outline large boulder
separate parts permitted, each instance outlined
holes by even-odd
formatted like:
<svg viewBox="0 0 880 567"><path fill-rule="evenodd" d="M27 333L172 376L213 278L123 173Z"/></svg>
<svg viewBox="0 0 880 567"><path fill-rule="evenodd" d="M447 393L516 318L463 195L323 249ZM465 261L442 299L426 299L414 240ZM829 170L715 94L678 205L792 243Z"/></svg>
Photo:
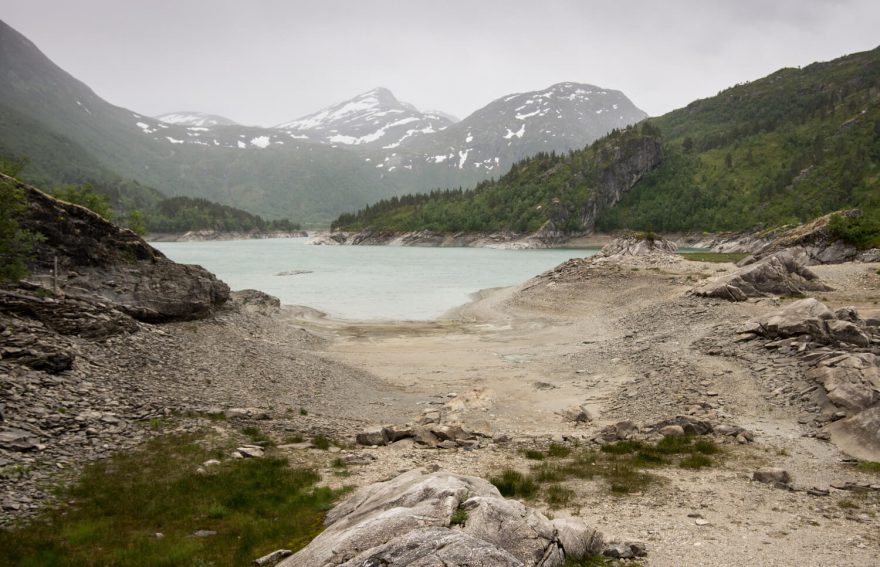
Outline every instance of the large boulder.
<svg viewBox="0 0 880 567"><path fill-rule="evenodd" d="M880 461L880 404L849 417L835 422L828 426L832 441L844 451L854 457L870 461Z"/></svg>
<svg viewBox="0 0 880 567"><path fill-rule="evenodd" d="M628 235L616 239L602 247L598 254L590 259L594 262L629 262L634 260L643 262L664 263L673 263L680 262L682 258L675 253L678 247L674 242L667 240L661 236L651 235Z"/></svg>
<svg viewBox="0 0 880 567"><path fill-rule="evenodd" d="M438 527L407 532L377 547L366 550L339 567L427 567L458 566L481 567L521 567L523 563L506 551L486 542L456 530Z"/></svg>
<svg viewBox="0 0 880 567"><path fill-rule="evenodd" d="M0 179L14 184L24 192L29 209L18 222L23 228L43 236L36 245L29 266L35 281L41 281L50 286L58 286L65 296L107 303L137 319L150 322L191 319L206 315L229 298L229 287L201 266L176 264L131 231L117 226L86 208L56 199L35 188L1 174ZM52 276L57 263L57 277Z"/></svg>
<svg viewBox="0 0 880 567"><path fill-rule="evenodd" d="M832 289L820 281L816 275L801 263L787 250L742 267L730 273L721 276L693 289L694 295L712 297L734 301L743 301L748 298L781 295L796 295L814 291L828 291Z"/></svg>
<svg viewBox="0 0 880 567"><path fill-rule="evenodd" d="M814 298L806 298L791 303L763 318L757 320L762 334L770 338L798 336L806 334L818 339L828 337L826 322L834 319L834 313L826 306Z"/></svg>
<svg viewBox="0 0 880 567"><path fill-rule="evenodd" d="M839 408L855 411L861 411L874 405L880 401L880 368L874 367L864 369L844 366L819 366L807 371L806 377L822 385L829 401Z"/></svg>
<svg viewBox="0 0 880 567"><path fill-rule="evenodd" d="M580 522L571 520L557 526L540 513L517 502L504 499L493 485L482 479L440 471L431 473L423 469L415 469L390 480L363 487L327 514L325 530L306 547L280 564L285 567L350 566L433 566L437 565L512 566L562 566L565 561L596 553L601 549L601 535ZM563 541L571 542L572 550L565 547ZM458 517L454 527L453 514Z"/></svg>
<svg viewBox="0 0 880 567"><path fill-rule="evenodd" d="M805 298L786 305L777 311L753 320L745 326L743 330L770 338L783 338L808 335L815 341L825 343L833 343L850 347L869 347L873 340L872 330L853 308L846 308L833 311L824 304L814 298Z"/></svg>

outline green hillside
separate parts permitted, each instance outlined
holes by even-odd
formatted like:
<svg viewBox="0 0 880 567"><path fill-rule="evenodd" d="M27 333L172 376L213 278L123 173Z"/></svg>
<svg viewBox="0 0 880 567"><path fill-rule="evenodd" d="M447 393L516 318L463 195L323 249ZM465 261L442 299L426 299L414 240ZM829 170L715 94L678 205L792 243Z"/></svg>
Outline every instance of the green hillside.
<svg viewBox="0 0 880 567"><path fill-rule="evenodd" d="M870 219L880 216L880 48L799 69L784 69L752 83L739 85L633 128L613 134L587 148L561 156L543 154L519 163L498 181L483 183L475 191L437 191L429 196L409 196L382 201L359 212L340 216L334 223L336 228L399 231L419 230L492 232L502 230L529 233L551 220L556 228L573 234L594 228L574 213L590 198L600 160L597 153L614 146L617 138L644 135L663 137L663 161L613 204L600 208L596 228L605 231L624 229L668 231L729 231L799 222L842 208L861 207ZM561 208L571 212L560 224L554 216Z"/></svg>
<svg viewBox="0 0 880 567"><path fill-rule="evenodd" d="M541 229L566 233L580 232L592 228L596 211L611 204L646 172L660 160L660 151L653 128L648 124L614 132L584 149L563 154L541 153L518 162L501 179L480 182L473 191L453 190L435 191L428 195L410 195L383 200L356 213L342 215L333 223L332 228L348 230L370 229L379 231L396 232L427 230L438 232L502 232L530 233Z"/></svg>
<svg viewBox="0 0 880 567"><path fill-rule="evenodd" d="M841 208L859 207L874 215L880 207L880 48L797 69L783 69L763 79L734 87L650 121L662 131L665 148L665 161L614 208L601 215L597 227L604 231L623 228L650 229L661 231L724 231L801 222Z"/></svg>

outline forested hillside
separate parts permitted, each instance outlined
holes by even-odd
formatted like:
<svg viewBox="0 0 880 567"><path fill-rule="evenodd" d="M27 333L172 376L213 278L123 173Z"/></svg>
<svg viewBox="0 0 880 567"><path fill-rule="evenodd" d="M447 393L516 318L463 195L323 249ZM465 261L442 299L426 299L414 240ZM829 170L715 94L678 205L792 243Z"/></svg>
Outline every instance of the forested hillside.
<svg viewBox="0 0 880 567"><path fill-rule="evenodd" d="M598 227L602 230L629 228L668 231L704 230L709 231L735 230L800 222L841 208L860 207L873 216L880 207L880 48L799 69L783 69L759 81L736 86L650 121L662 131L665 148L665 161L617 205L600 216Z"/></svg>
<svg viewBox="0 0 880 567"><path fill-rule="evenodd" d="M460 188L433 192L428 195L410 195L383 200L354 214L341 215L332 225L334 229L357 230L369 228L382 231L397 232L428 230L439 232L491 232L510 231L520 233L534 232L543 228L547 231L569 233L591 229L598 209L611 204L643 174L659 162L661 152L650 124L616 131L584 149L563 154L541 153L518 162L501 179L482 182L472 191L464 191Z"/></svg>
<svg viewBox="0 0 880 567"><path fill-rule="evenodd" d="M480 184L474 191L449 190L382 201L354 214L342 215L333 223L336 228L400 231L422 230L492 232L502 230L532 232L551 220L559 230L575 233L594 228L574 214L594 192L595 175L619 139L648 135L663 138L663 160L614 206L600 207L596 228L603 231L626 229L669 231L729 231L799 222L842 208L861 207L869 220L880 216L880 48L799 69L783 69L763 79L734 87L623 132L616 132L585 149L562 155L542 154L514 165L501 179ZM571 212L558 223L560 210Z"/></svg>

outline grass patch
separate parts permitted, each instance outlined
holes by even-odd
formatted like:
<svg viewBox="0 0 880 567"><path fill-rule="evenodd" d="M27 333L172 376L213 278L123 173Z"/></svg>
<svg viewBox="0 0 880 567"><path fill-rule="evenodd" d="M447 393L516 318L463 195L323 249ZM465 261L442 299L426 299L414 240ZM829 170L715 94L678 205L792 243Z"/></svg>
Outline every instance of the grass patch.
<svg viewBox="0 0 880 567"><path fill-rule="evenodd" d="M512 469L505 469L499 477L494 477L490 479L491 483L496 486L501 494L506 497L518 497L526 499L532 498L538 490L538 486L532 478Z"/></svg>
<svg viewBox="0 0 880 567"><path fill-rule="evenodd" d="M213 469L211 474L196 474L197 465L214 455L193 436L164 436L147 442L142 448L87 466L77 483L62 492L63 501L74 503L49 511L30 524L11 531L0 531L0 565L86 566L113 565L124 567L147 565L242 565L278 548L300 549L322 530L323 515L339 492L314 486L319 479L315 471L290 468L286 459L270 458L229 461ZM194 530L216 530L216 535L204 538L191 537Z"/></svg>
<svg viewBox="0 0 880 567"><path fill-rule="evenodd" d="M718 465L718 459L723 453L722 449L709 439L690 436L669 436L655 443L635 440L626 440L604 445L599 450L590 449L557 451L552 445L546 454L558 457L551 462L543 462L533 465L526 476L510 469L491 481L506 495L522 495L521 485L532 483L525 492L532 494L542 485L548 485L540 494L552 506L564 506L574 494L559 484L571 479L590 480L601 480L611 494L620 495L643 491L653 483L661 481L660 477L644 470L664 466L677 466L682 468L699 469Z"/></svg>
<svg viewBox="0 0 880 567"><path fill-rule="evenodd" d="M865 472L880 474L880 462L866 461L857 464L855 468L860 471Z"/></svg>
<svg viewBox="0 0 880 567"><path fill-rule="evenodd" d="M291 435L284 438L284 443L287 444L291 444L300 443L304 442L304 438L300 435Z"/></svg>
<svg viewBox="0 0 880 567"><path fill-rule="evenodd" d="M255 426L245 426L241 431L253 444L266 447L275 445L274 441L259 428Z"/></svg>
<svg viewBox="0 0 880 567"><path fill-rule="evenodd" d="M466 524L468 517L468 512L462 508L458 508L452 514L450 523L454 526L463 526Z"/></svg>
<svg viewBox="0 0 880 567"><path fill-rule="evenodd" d="M567 559L563 567L606 567L608 564L605 557L601 555L595 555L578 559ZM637 564L631 563L626 563L630 567L638 567Z"/></svg>
<svg viewBox="0 0 880 567"><path fill-rule="evenodd" d="M538 450L525 450L523 453L526 458L532 460L544 460L545 454Z"/></svg>
<svg viewBox="0 0 880 567"><path fill-rule="evenodd" d="M547 451L547 456L554 458L563 458L568 457L571 453L571 449L563 445L555 444L550 444Z"/></svg>
<svg viewBox="0 0 880 567"><path fill-rule="evenodd" d="M571 501L575 494L574 491L557 484L551 484L545 489L544 498L547 503L553 507L561 507L566 505Z"/></svg>
<svg viewBox="0 0 880 567"><path fill-rule="evenodd" d="M682 252L678 254L684 258L684 259L693 261L717 263L736 263L748 256L748 253L730 252L726 253L714 252Z"/></svg>
<svg viewBox="0 0 880 567"><path fill-rule="evenodd" d="M332 443L330 439L322 435L318 435L312 438L311 442L314 447L321 450L328 450Z"/></svg>

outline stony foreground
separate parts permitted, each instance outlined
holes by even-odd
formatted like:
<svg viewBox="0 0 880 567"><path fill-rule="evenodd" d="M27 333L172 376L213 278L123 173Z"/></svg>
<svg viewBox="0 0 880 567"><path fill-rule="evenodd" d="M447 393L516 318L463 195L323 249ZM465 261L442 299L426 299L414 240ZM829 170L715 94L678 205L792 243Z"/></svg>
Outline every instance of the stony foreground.
<svg viewBox="0 0 880 567"><path fill-rule="evenodd" d="M442 501L448 488L455 495L446 508L425 513L425 529L350 549L345 558L402 561L401 548L430 558L437 551L425 541L446 541L449 554L466 539L470 546L524 562L523 556L476 530L484 516L469 498L489 499L486 510L500 508L538 522L536 546L558 560L563 521L601 531L612 542L644 541L649 551L643 565L871 565L879 552L877 476L856 468L857 459L834 444L837 428L876 406L875 357L880 277L875 263L814 267L815 275L832 290L818 293L810 317L794 318L797 301L768 296L739 302L693 296L691 291L703 281L733 273L733 266L689 262L666 256L661 261L620 264L574 260L517 288L489 293L448 322L359 324L326 320L305 309L286 309L259 293L238 293L205 320L148 325L123 311L76 298L57 300L24 289L1 295L3 420L0 424L0 488L6 523L31 515L52 499L48 486L88 462L173 428L230 431L258 425L294 463L318 468L329 484L367 486L380 482L406 495L434 470L444 481L406 502L380 498L382 484L362 491L329 516L331 525L309 554L343 549L323 544L343 541L359 510L380 515ZM547 451L551 443L577 450L622 440L655 439L706 425L705 435L721 447L726 457L717 466L696 470L668 467L652 471L661 481L626 496L611 496L601 479L563 481L573 496L563 504L549 504L542 494L521 504L498 498L489 484L461 477L489 478L507 467L528 473L535 464L525 451ZM338 441L339 448L285 442L288 437L310 438L319 433ZM334 475L336 461L345 463L346 476Z"/></svg>

